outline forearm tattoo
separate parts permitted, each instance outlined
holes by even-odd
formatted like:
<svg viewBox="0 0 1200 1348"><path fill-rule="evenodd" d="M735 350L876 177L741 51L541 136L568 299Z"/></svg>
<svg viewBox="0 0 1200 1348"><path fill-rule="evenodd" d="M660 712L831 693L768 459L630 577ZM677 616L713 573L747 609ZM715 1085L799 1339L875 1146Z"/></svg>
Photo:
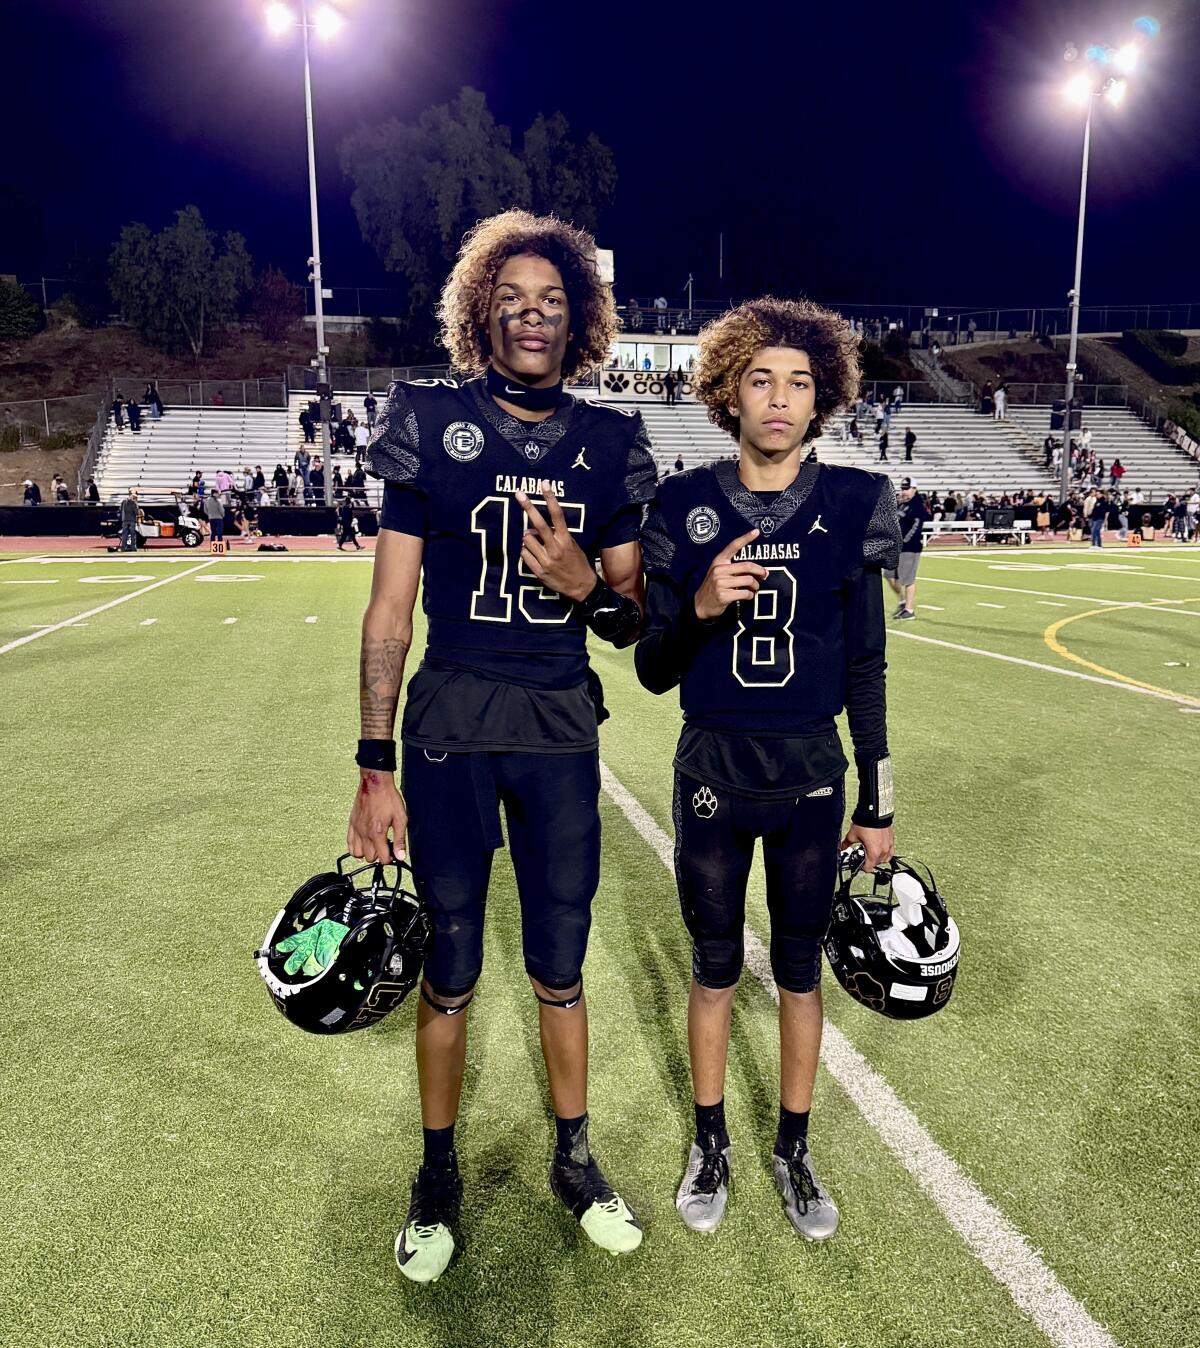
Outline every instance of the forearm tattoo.
<svg viewBox="0 0 1200 1348"><path fill-rule="evenodd" d="M361 737L365 739L388 739L393 738L395 719L409 643L401 638L376 639L363 634L360 663L360 715Z"/></svg>

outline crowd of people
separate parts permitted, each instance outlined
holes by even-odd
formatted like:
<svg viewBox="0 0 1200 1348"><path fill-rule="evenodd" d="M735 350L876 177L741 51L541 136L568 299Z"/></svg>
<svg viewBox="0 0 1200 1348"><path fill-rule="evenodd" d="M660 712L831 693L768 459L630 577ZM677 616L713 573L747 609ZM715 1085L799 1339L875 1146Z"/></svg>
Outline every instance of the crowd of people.
<svg viewBox="0 0 1200 1348"><path fill-rule="evenodd" d="M183 500L197 507L214 493L225 507L232 508L235 503L248 507L323 505L325 498L325 468L321 456L311 456L303 444L294 455L291 470L278 461L269 480L262 466L245 467L236 475L223 468L215 473L210 484L203 471L197 471L181 493ZM346 501L352 506L367 507L366 474L363 465L358 462L353 470L344 475L339 465L334 466L332 474L332 491L335 504Z"/></svg>

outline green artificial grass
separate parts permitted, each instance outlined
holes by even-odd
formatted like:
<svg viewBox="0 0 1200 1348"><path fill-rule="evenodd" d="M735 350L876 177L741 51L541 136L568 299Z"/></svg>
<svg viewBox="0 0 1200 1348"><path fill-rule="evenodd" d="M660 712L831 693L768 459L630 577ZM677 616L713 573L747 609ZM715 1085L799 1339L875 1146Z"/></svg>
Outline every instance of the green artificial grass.
<svg viewBox="0 0 1200 1348"><path fill-rule="evenodd" d="M472 1017L463 1126L465 1252L434 1288L413 1288L397 1272L390 1252L421 1146L411 1039L414 1002L370 1031L328 1040L302 1036L273 1011L250 955L283 897L340 851L355 778L357 637L371 566L234 558L197 574L262 574L262 580L216 584L185 577L0 657L6 712L3 940L9 955L0 1162L9 1236L0 1255L0 1318L5 1346L282 1344L304 1347L749 1344L904 1348L1045 1343L824 1072L819 1078L811 1136L820 1172L842 1205L843 1229L823 1248L798 1242L783 1216L768 1173L778 1088L774 1006L748 974L738 992L727 1095L736 1180L728 1220L713 1238L687 1233L672 1208L691 1128L684 1010L690 957L670 876L614 804L604 800L604 866L586 975L592 1024L592 1145L647 1227L642 1251L619 1261L591 1248L547 1192L551 1124L509 866L499 858L489 907L486 970ZM929 1022L895 1026L855 1006L827 979L826 1012L1047 1261L1067 1288L1123 1345L1195 1345L1197 1007L1189 931L1195 800L1186 780L1200 720L1171 702L899 638L889 645L891 736L898 777L898 846L931 864L963 928L964 964L953 1002ZM595 651L614 717L602 730L604 760L666 830L678 706L638 689L627 653ZM1098 605L927 584L918 596L941 607L905 630L1071 669L1042 639L1048 623ZM1200 619L1133 609L1069 625L1063 639L1084 658L1199 699ZM1020 575L971 558L926 557L921 574L1122 600L1200 596L1200 566L1182 555L1138 554L1143 573L1058 570ZM96 565L6 565L0 579L56 576L57 586L0 587L0 643L116 597L122 587L79 583ZM767 918L756 878L748 919L765 936ZM136 574L164 575L179 564L137 559ZM1161 576L1196 570L1196 587Z"/></svg>

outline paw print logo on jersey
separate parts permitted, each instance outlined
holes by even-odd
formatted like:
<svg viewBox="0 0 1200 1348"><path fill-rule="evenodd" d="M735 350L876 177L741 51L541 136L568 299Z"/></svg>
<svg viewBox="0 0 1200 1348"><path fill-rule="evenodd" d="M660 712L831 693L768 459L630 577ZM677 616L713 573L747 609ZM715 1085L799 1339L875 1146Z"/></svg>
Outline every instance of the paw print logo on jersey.
<svg viewBox="0 0 1200 1348"><path fill-rule="evenodd" d="M692 801L694 812L700 819L711 819L719 808L717 799L708 786L702 786L693 796Z"/></svg>
<svg viewBox="0 0 1200 1348"><path fill-rule="evenodd" d="M699 506L690 511L686 519L686 529L690 539L696 544L701 545L710 541L717 536L720 528L720 521L716 511L709 506Z"/></svg>
<svg viewBox="0 0 1200 1348"><path fill-rule="evenodd" d="M774 517L767 515L762 517L758 526L761 534L765 537L769 537L775 530L777 526L777 522Z"/></svg>
<svg viewBox="0 0 1200 1348"><path fill-rule="evenodd" d="M479 456L483 449L485 441L484 431L477 425L467 421L456 421L447 426L443 436L443 447L452 458L459 462L470 462Z"/></svg>
<svg viewBox="0 0 1200 1348"><path fill-rule="evenodd" d="M532 462L537 461L541 456L542 451L541 447L537 442L530 440L524 445L524 455Z"/></svg>
<svg viewBox="0 0 1200 1348"><path fill-rule="evenodd" d="M629 380L624 374L618 373L611 373L606 376L604 382L605 388L612 392L620 393L625 391L629 386Z"/></svg>

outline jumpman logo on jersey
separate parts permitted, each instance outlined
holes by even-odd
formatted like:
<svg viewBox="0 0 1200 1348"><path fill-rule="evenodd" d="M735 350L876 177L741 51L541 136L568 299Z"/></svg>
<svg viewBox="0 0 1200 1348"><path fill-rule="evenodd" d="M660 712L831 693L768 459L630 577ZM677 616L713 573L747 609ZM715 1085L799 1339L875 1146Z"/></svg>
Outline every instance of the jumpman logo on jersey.
<svg viewBox="0 0 1200 1348"><path fill-rule="evenodd" d="M821 516L819 513L809 530L810 534L817 531L828 533L830 531L821 524Z"/></svg>
<svg viewBox="0 0 1200 1348"><path fill-rule="evenodd" d="M571 469L580 468L590 471L591 465L587 464L584 458L586 451L586 446L582 446L579 451L573 464Z"/></svg>

